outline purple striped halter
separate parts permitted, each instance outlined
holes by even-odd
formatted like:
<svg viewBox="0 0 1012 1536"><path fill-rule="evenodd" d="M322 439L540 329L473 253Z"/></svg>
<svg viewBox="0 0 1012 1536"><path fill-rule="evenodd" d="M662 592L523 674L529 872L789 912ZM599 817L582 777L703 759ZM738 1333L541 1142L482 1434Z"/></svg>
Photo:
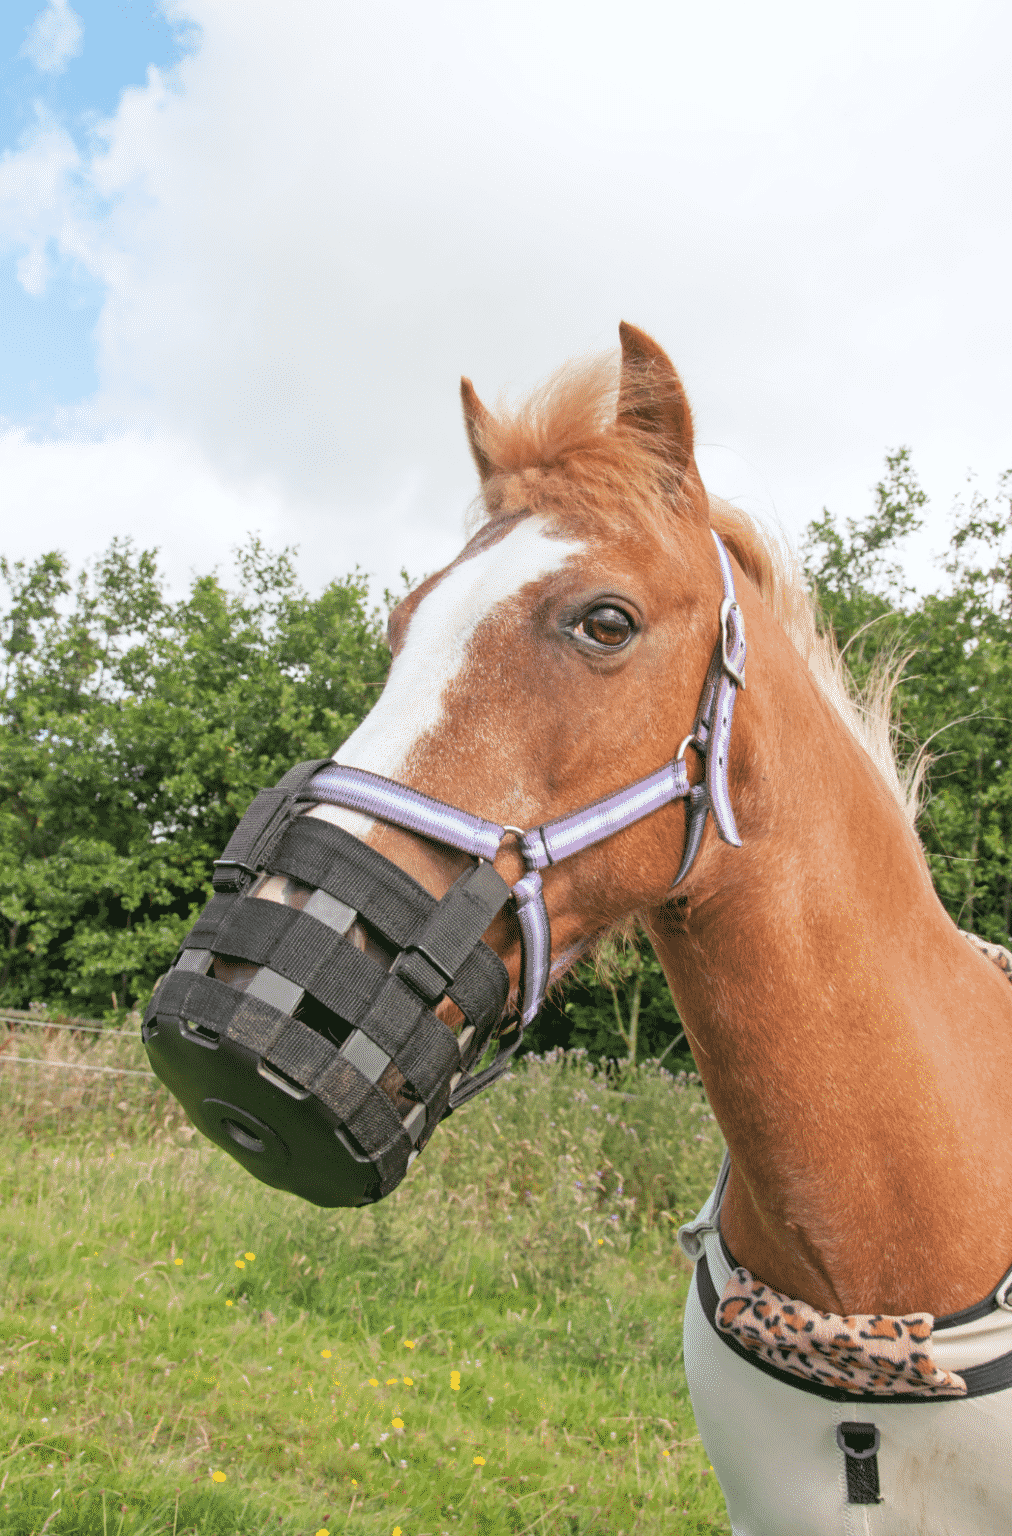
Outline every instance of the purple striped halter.
<svg viewBox="0 0 1012 1536"><path fill-rule="evenodd" d="M712 811L719 837L730 846L741 847L728 790L728 763L731 729L737 689L745 687L742 671L746 656L743 616L736 598L730 560L720 537L711 529L720 562L724 594L719 613L719 636L707 672L693 728L681 744L674 760L634 783L561 818L527 830L491 822L374 773L334 763L318 771L306 786L305 798L358 811L456 849L482 861L493 862L507 834L516 837L528 872L512 886L521 933L523 960L521 1030L533 1021L541 1006L550 977L551 936L540 871L603 840L677 799L688 798L687 836L675 886L689 873L700 847L707 816ZM702 783L690 786L683 756L692 745L704 758L705 774Z"/></svg>

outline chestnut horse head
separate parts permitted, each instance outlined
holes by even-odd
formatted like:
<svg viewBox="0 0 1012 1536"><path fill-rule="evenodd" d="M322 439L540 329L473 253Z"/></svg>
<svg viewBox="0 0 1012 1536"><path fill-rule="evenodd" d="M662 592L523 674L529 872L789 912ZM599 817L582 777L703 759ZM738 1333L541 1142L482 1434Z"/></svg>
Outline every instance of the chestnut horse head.
<svg viewBox="0 0 1012 1536"><path fill-rule="evenodd" d="M376 773L506 827L537 827L672 763L693 726L721 623L725 585L711 523L753 573L770 563L761 543L740 537L747 525L728 507L714 517L694 460L691 410L666 355L643 333L624 325L622 372L602 362L563 372L517 416L496 419L482 406L468 380L461 381L465 424L482 485L478 527L456 561L428 579L392 612L389 631L393 662L384 694L365 722L335 755L337 763ZM685 809L674 802L615 837L553 867L545 876L556 976L600 934L629 916L661 907L671 895L685 842ZM366 837L437 894L467 865L465 856L333 808L315 811ZM521 961L516 923L506 916L493 937L517 985ZM496 862L512 884L524 869L520 847L506 842ZM697 879L723 860L710 840L700 852ZM692 760L688 777L699 778L700 762Z"/></svg>
<svg viewBox="0 0 1012 1536"><path fill-rule="evenodd" d="M715 531L729 552L748 645L747 689L737 701L727 778L740 848L707 829L690 873L674 888L686 841L688 801L679 798L543 872L556 977L605 930L635 915L644 923L665 971L733 1163L721 1223L738 1260L780 1290L832 1311L954 1310L982 1295L1012 1258L1012 1217L993 1166L982 1188L978 1147L993 1146L1003 1174L1012 1158L1008 1110L998 1086L1012 1066L1012 1012L1004 979L966 946L938 902L913 826L914 806L891 753L887 706L860 710L828 642L819 636L797 563L738 510L707 497L694 457L691 409L667 355L642 332L623 324L620 369L598 363L563 371L516 413L492 414L463 380L464 423L482 486L476 531L457 558L404 599L389 620L393 665L381 700L336 755L336 762L379 774L501 826L538 827L670 764L691 730L719 632L724 589ZM470 861L442 843L330 804L311 811L363 837L439 897ZM506 963L515 994L521 975L520 930L508 907L485 936ZM525 870L517 840L504 838L495 865L511 885ZM966 1244L959 1213L972 1211L976 1243ZM702 776L698 752L685 754L690 780Z"/></svg>

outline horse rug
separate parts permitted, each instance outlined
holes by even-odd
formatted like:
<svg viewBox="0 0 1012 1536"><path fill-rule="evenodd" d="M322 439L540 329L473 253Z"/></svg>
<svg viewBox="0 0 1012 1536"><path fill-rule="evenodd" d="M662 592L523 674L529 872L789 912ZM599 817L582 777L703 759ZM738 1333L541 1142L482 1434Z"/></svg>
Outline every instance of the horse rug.
<svg viewBox="0 0 1012 1536"><path fill-rule="evenodd" d="M772 1292L736 1265L719 1233L719 1215L730 1164L726 1158L716 1185L696 1219L679 1230L679 1244L696 1267L684 1319L684 1361L697 1427L723 1491L735 1536L1006 1536L1012 1529L1012 1312L996 1301L946 1319L918 1313L903 1319L834 1318Z"/></svg>

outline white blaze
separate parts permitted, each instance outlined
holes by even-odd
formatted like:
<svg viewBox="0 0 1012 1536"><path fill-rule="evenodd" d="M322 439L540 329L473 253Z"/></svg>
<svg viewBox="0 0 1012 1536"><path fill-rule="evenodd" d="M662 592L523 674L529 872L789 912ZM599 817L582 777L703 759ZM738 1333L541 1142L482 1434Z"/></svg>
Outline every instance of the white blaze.
<svg viewBox="0 0 1012 1536"><path fill-rule="evenodd" d="M443 716L445 695L464 664L472 636L485 618L527 585L561 568L583 548L579 542L550 536L545 518L528 516L499 541L450 569L413 612L401 650L394 659L384 692L372 711L334 756L336 762L398 779L417 743L437 729ZM373 823L369 817L337 806L320 804L308 814L330 821L361 837Z"/></svg>

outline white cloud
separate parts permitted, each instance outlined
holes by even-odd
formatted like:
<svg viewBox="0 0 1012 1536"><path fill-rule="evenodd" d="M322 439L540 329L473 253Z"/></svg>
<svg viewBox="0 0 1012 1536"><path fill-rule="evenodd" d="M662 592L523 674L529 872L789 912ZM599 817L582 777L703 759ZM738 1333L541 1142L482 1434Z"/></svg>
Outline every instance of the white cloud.
<svg viewBox="0 0 1012 1536"><path fill-rule="evenodd" d="M35 126L26 136L20 150L0 155L0 242L19 251L16 276L26 292L39 298L45 291L50 274L49 246L52 242L66 256L78 253L87 224L82 218L75 183L80 164L80 155L70 134L38 108Z"/></svg>
<svg viewBox="0 0 1012 1536"><path fill-rule="evenodd" d="M797 530L824 505L860 512L887 447L909 441L928 484L944 501L972 463L986 481L1012 458L1005 411L1012 369L1005 66L1012 24L1001 5L858 1L840 13L789 0L771 7L588 3L584 7L520 0L507 13L452 0L353 7L317 0L280 8L266 0L173 0L172 19L197 23L203 45L168 77L153 69L81 152L45 121L0 168L0 234L21 253L23 285L40 292L52 253L78 261L107 286L98 332L100 393L72 424L122 451L126 482L141 444L175 444L222 517L241 519L250 485L271 486L277 525L313 552L313 575L339 574L357 561L390 580L399 564L430 571L452 550L474 481L460 431L457 378L467 371L483 393L532 380L572 354L614 345L619 317L644 325L671 351L692 396L713 490L745 498ZM185 521L189 479L169 476ZM159 474L172 454L150 446Z"/></svg>
<svg viewBox="0 0 1012 1536"><path fill-rule="evenodd" d="M303 576L315 588L353 568L331 509L296 499L282 486L261 477L223 475L189 439L167 433L115 432L95 441L71 435L59 441L34 439L22 428L0 430L0 511L3 527L0 551L9 558L30 561L49 548L59 548L79 567L118 536L131 535L139 546L160 549L160 566L173 594L185 592L192 577L216 569L228 578L234 551L255 530L271 548L298 545ZM373 589L378 598L384 584L398 587L397 572L404 563L416 574L449 561L456 552L455 530L448 528L441 537L432 530L409 531L387 558L373 563L380 576ZM371 506L367 513L401 523L417 489L407 482L389 508Z"/></svg>
<svg viewBox="0 0 1012 1536"><path fill-rule="evenodd" d="M20 52L42 72L55 74L63 72L72 58L78 56L82 50L84 29L80 18L70 7L67 0L49 0L49 4L37 16L29 28Z"/></svg>

